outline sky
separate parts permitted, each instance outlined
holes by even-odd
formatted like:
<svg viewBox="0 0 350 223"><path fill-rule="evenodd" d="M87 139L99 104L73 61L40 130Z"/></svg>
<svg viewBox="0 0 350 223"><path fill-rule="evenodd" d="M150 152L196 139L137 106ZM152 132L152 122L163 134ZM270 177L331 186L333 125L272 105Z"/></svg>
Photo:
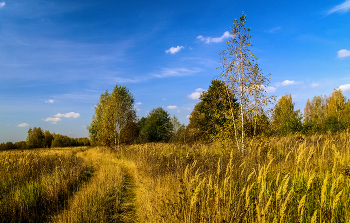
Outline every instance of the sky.
<svg viewBox="0 0 350 223"><path fill-rule="evenodd" d="M40 127L45 130L73 137L88 137L86 127L90 125L94 112L94 106L98 103L100 95L107 90L111 92L116 85L125 85L134 96L138 117L146 116L152 109L162 106L169 114L177 116L181 123L188 124L188 118L196 103L201 92L207 89L212 78L220 78L219 53L226 49L234 19L240 17L243 11L247 17L246 28L251 27L251 41L254 46L249 49L258 59L259 65L265 75L271 74L271 81L268 93L278 98L291 92L296 109L303 111L307 100L317 95L330 95L333 89L340 87L346 97L350 98L350 0L270 1L247 0L197 1L190 0L164 1L142 1L138 0L120 1L94 1L0 0L0 142L25 140L30 127Z"/></svg>

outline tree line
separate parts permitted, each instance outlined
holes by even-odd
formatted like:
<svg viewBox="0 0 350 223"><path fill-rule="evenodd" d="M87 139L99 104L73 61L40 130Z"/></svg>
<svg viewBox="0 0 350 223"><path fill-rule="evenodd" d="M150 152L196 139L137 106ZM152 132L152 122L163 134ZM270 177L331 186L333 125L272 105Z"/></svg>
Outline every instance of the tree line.
<svg viewBox="0 0 350 223"><path fill-rule="evenodd" d="M179 123L176 117L171 117L170 114L161 107L155 108L145 117L138 119L136 115L136 111L134 105L134 97L126 87L127 86L117 85L110 94L107 89L105 93L101 94L99 102L95 107L95 111L91 124L88 128L90 140L93 145L97 145L118 148L120 144L144 143L149 142L167 142L176 137L178 131L185 127Z"/></svg>
<svg viewBox="0 0 350 223"><path fill-rule="evenodd" d="M9 142L0 144L0 150L21 149L19 150L38 148L47 148L60 147L81 146L89 146L90 142L89 138L85 137L79 138L72 138L64 135L53 133L51 134L48 130L44 130L39 127L35 127L33 128L29 128L27 137L26 141L14 142L16 143Z"/></svg>
<svg viewBox="0 0 350 223"><path fill-rule="evenodd" d="M127 119L123 127L117 131L116 122L114 119L117 115L111 115L118 106L118 103L113 102L114 109L111 109L108 105L114 98L113 93L109 94L108 91L101 95L99 104L95 105L95 113L90 127L88 127L92 144L97 145L116 147L118 140L124 144L155 142L169 142L192 143L202 141L234 140L235 134L231 112L236 120L236 130L240 135L242 131L241 119L238 119L240 112L240 107L237 99L231 94L227 94L227 87L224 81L213 79L207 90L202 93L190 116L188 125L186 126L180 123L176 116L171 117L170 114L161 107L155 108L145 117L137 118L135 109L133 105L134 100L132 95L125 86L116 85L115 89L122 89L128 96L129 108L124 110L131 118ZM311 102L308 98L303 115L300 110L296 110L291 94L287 94L281 97L272 109L265 111L261 110L258 115L253 113L244 115L243 120L245 124L243 130L247 138L251 138L255 136L262 136L266 137L275 136L284 136L297 133L304 134L324 133L329 132L333 133L345 130L350 128L350 102L342 93L341 89L337 88L328 96L315 96Z"/></svg>

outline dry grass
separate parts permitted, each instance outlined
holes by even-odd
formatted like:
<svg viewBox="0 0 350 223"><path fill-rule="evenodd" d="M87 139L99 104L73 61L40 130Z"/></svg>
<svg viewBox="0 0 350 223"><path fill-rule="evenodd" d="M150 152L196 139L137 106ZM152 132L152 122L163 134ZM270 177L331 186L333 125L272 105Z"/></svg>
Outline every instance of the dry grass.
<svg viewBox="0 0 350 223"><path fill-rule="evenodd" d="M117 166L115 156L109 152L101 150L97 148L82 152L77 154L77 157L81 157L87 163L95 168L94 177L81 188L68 203L68 208L58 215L53 217L51 221L60 222L107 222L116 218L115 213L115 209L119 206L118 199L118 195L120 192L120 186L122 183L122 172L119 166Z"/></svg>
<svg viewBox="0 0 350 223"><path fill-rule="evenodd" d="M59 149L45 149L18 151L9 151L0 153L0 208L1 222L41 222L47 219L48 214L53 213L63 208L67 200L80 184L88 179L91 175L91 168L84 164L83 160L76 157L74 153L86 149L87 148L81 148Z"/></svg>
<svg viewBox="0 0 350 223"><path fill-rule="evenodd" d="M350 191L350 134L343 133L336 135L318 135L307 137L297 136L256 140L252 146L242 153L236 149L232 143L227 142L221 143L189 145L165 144L160 143L128 146L116 153L103 148L81 148L47 149L0 152L0 208L1 222L189 222L350 222L350 200L348 195Z"/></svg>
<svg viewBox="0 0 350 223"><path fill-rule="evenodd" d="M140 206L140 215L141 222L317 222L350 222L350 200L348 196L350 189L350 181L349 177L350 167L350 134L343 133L336 135L317 135L304 138L300 136L259 140L243 153L239 152L232 144L224 143L188 146L171 144L157 144L135 145L126 147L120 155L125 158L133 161L137 164L139 179L142 179L139 195L143 202Z"/></svg>

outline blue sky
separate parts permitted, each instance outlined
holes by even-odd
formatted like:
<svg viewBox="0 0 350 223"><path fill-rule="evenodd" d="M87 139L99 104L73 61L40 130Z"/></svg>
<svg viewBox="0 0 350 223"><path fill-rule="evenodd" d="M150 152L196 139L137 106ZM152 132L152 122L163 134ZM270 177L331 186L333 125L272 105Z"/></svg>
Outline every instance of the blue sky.
<svg viewBox="0 0 350 223"><path fill-rule="evenodd" d="M146 116L153 108L161 106L171 114L175 114L183 124L188 124L188 116L197 102L200 92L207 89L212 79L220 76L218 53L224 50L229 36L226 32L230 30L235 18L239 18L243 10L247 16L247 27L251 27L252 45L251 51L259 58L259 64L264 74L271 73L270 93L280 97L286 93L291 93L297 109L303 110L307 99L317 95L330 95L333 89L341 86L346 96L350 97L350 0L300 1L190 1L82 1L0 0L0 142L25 140L29 127L38 127L72 137L82 137L89 136L86 128L90 123L100 96L107 88L111 92L116 84L126 85L135 98L138 117Z"/></svg>

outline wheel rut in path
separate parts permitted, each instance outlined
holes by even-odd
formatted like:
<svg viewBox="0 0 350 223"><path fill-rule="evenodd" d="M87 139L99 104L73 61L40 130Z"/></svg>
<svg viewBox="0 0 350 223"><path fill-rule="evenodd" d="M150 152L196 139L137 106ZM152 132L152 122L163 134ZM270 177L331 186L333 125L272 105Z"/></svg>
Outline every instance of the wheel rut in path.
<svg viewBox="0 0 350 223"><path fill-rule="evenodd" d="M136 187L135 180L129 168L125 167L121 167L124 173L123 178L123 182L122 187L120 193L119 206L117 212L117 222L126 223L131 223L138 222L137 214L136 199Z"/></svg>

